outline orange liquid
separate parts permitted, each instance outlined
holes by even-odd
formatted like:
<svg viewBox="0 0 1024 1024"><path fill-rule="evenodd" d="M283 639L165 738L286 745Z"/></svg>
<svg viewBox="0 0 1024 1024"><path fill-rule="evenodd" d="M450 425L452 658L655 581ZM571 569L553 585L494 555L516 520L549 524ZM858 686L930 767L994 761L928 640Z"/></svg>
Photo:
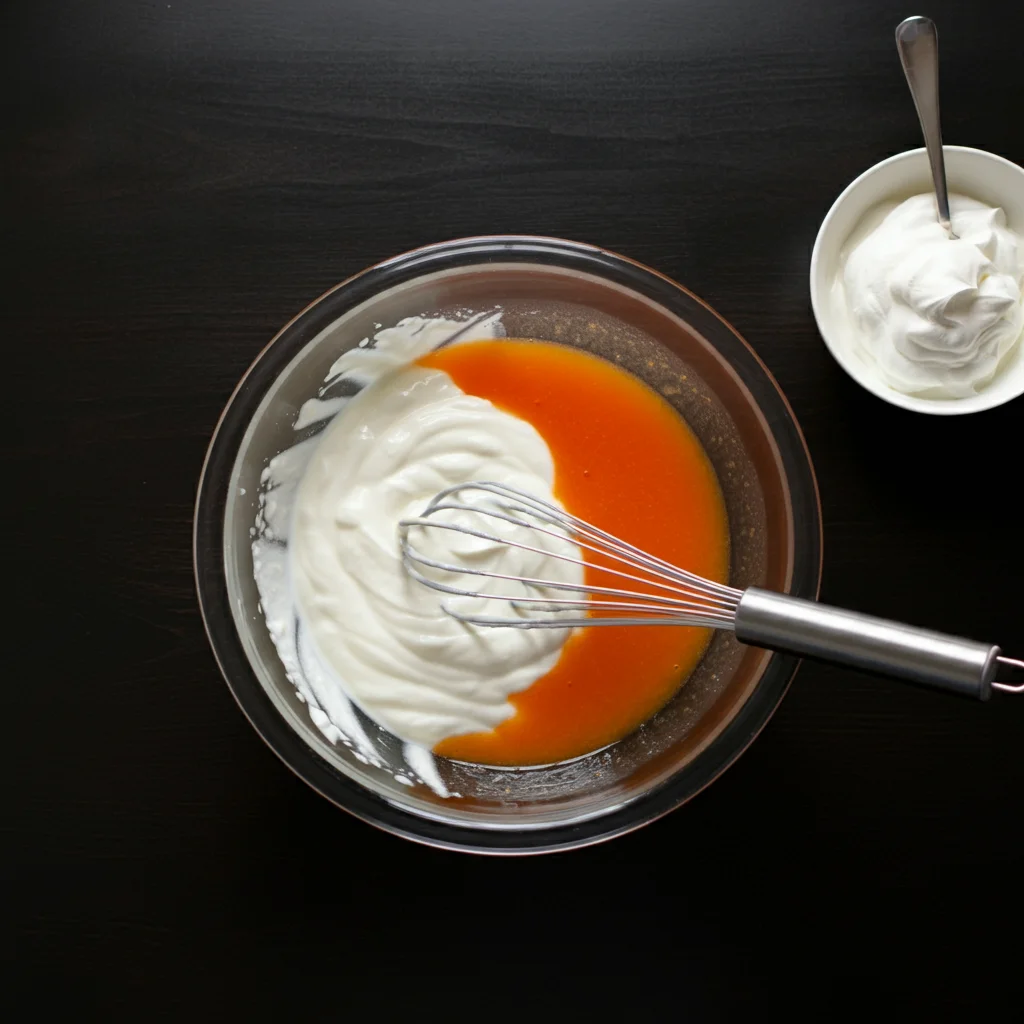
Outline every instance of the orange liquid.
<svg viewBox="0 0 1024 1024"><path fill-rule="evenodd" d="M547 342L505 340L471 342L444 348L418 361L421 365L445 371L463 391L490 400L495 406L532 424L547 442L555 464L554 493L568 511L667 561L711 579L726 582L728 567L728 531L723 501L715 475L702 447L683 420L661 396L609 362L578 350ZM568 639L554 668L524 691L509 697L517 713L493 730L448 738L434 748L437 754L460 760L495 765L531 765L562 761L598 749L626 735L660 709L701 659L710 631L691 627L646 626L581 629ZM586 582L614 586L617 581L599 569L587 569Z"/></svg>

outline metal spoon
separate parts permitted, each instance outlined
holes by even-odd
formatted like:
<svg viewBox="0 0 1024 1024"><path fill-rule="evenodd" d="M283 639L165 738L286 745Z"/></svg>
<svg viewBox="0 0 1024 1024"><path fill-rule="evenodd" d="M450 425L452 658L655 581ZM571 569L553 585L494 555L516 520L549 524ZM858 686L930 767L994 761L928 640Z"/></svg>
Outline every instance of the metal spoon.
<svg viewBox="0 0 1024 1024"><path fill-rule="evenodd" d="M938 46L936 25L928 17L916 16L902 21L896 28L896 42L903 68L917 111L929 159L936 198L938 220L951 239L957 238L952 229L940 126L938 71Z"/></svg>

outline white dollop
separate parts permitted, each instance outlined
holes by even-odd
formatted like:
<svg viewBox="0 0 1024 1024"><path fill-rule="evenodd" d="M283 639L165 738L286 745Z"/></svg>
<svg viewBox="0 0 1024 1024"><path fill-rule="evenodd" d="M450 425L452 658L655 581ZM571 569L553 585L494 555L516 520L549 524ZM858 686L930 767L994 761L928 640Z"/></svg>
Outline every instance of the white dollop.
<svg viewBox="0 0 1024 1024"><path fill-rule="evenodd" d="M443 488L473 480L497 480L552 501L553 463L545 441L531 425L458 388L444 372L412 365L386 375L350 400L322 435L299 487L290 539L293 588L302 623L341 689L371 717L400 738L430 748L447 737L494 728L515 712L507 697L528 687L556 663L568 630L479 629L462 623L441 610L442 596L410 578L402 565L398 536L398 521L421 514L429 500ZM438 561L460 563L511 575L550 578L570 584L580 582L582 569L572 563L444 530L416 530L416 547ZM453 596L444 600L462 613L520 614L508 603ZM456 582L491 594L530 595L522 585L484 577L458 577ZM529 541L553 549L561 542L531 533ZM457 513L474 521L470 525L481 526L476 513ZM518 529L487 519L489 528Z"/></svg>
<svg viewBox="0 0 1024 1024"><path fill-rule="evenodd" d="M456 318L410 316L387 328L378 323L376 333L340 355L316 395L303 404L293 424L294 431L311 430L315 433L272 458L261 473L256 520L250 531L254 574L260 597L259 607L287 678L295 685L297 698L306 706L309 719L329 742L350 748L355 761L389 773L406 786L413 784L406 770L442 797L457 797L445 786L430 751L407 742L402 746L403 757L396 763L389 741L365 726L336 674L323 660L312 641L311 631L299 623L292 583L291 533L299 484L324 435L322 426L352 400L336 395L336 385L364 387L437 347L462 341L492 339L505 336L500 308L476 312L462 311Z"/></svg>
<svg viewBox="0 0 1024 1024"><path fill-rule="evenodd" d="M409 317L386 329L378 323L376 334L343 353L331 368L317 395L303 404L293 424L294 430L320 430L272 458L261 474L258 513L251 532L254 574L260 595L260 608L288 679L295 685L298 698L305 705L310 720L329 742L349 746L353 759L394 776L402 785L411 786L415 777L442 798L458 798L445 782L426 741L420 744L406 740L399 760L385 737L366 727L355 709L345 673L336 672L319 651L311 628L298 609L293 581L296 507L300 485L315 452L328 433L321 426L351 403L352 397L334 397L336 385L367 387L442 345L504 336L501 310L472 313L463 310L458 320L442 317ZM488 614L516 614L506 603L490 602ZM487 552L470 548L462 553L487 559ZM544 669L544 662L537 663L538 673Z"/></svg>
<svg viewBox="0 0 1024 1024"><path fill-rule="evenodd" d="M950 239L937 221L932 194L914 196L890 210L875 227L849 245L837 281L841 308L845 306L854 340L866 361L876 366L884 382L897 391L929 398L960 398L973 396L989 384L1024 330L1024 241L1007 227L1004 212L962 195L949 197L955 239Z"/></svg>

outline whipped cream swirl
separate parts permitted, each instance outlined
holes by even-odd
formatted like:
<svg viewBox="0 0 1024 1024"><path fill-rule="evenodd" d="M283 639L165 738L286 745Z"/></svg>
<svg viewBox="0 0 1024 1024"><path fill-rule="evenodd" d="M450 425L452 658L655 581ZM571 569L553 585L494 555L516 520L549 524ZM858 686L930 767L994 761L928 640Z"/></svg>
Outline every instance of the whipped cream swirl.
<svg viewBox="0 0 1024 1024"><path fill-rule="evenodd" d="M1006 226L1005 212L959 194L950 196L953 229L958 238L950 239L936 220L934 196L924 193L900 203L848 253L839 280L858 347L867 360L875 365L885 383L899 392L941 399L971 397L989 384L1024 330L1024 241Z"/></svg>
<svg viewBox="0 0 1024 1024"><path fill-rule="evenodd" d="M336 721L335 703L344 714L346 696L397 737L428 748L454 735L491 729L515 713L508 695L525 689L554 666L570 630L477 629L443 613L440 594L411 579L403 568L398 538L398 521L421 515L430 498L447 487L475 479L496 480L552 501L554 468L549 447L533 426L458 388L446 373L413 365L385 374L348 402L319 439L298 489L290 539L292 583L302 625L330 673L317 696L328 717ZM552 550L580 557L576 545L531 532L524 540L545 550L531 552L446 530L416 530L415 548L434 560L523 577L542 577L577 586L583 577L579 565L551 557ZM507 580L449 575L454 585L493 594L537 597L537 591ZM527 615L514 604L453 596L443 602L466 614ZM478 520L465 524L497 531L502 523ZM388 345L371 357L383 360Z"/></svg>

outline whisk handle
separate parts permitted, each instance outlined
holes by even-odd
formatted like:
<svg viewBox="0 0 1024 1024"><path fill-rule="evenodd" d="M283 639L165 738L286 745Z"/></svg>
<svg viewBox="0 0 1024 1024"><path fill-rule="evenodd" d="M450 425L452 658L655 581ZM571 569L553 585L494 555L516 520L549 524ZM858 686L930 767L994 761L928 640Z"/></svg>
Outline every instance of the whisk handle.
<svg viewBox="0 0 1024 1024"><path fill-rule="evenodd" d="M757 588L746 589L735 614L735 635L746 644L791 653L985 700L989 699L1000 648Z"/></svg>

